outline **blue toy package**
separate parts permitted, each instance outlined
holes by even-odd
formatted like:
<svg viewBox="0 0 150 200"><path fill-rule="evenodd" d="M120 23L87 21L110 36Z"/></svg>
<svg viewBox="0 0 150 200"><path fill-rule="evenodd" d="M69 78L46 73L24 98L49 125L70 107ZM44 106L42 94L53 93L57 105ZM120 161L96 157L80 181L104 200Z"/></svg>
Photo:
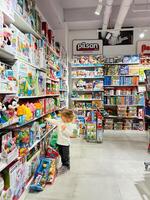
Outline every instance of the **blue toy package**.
<svg viewBox="0 0 150 200"><path fill-rule="evenodd" d="M123 57L123 63L131 63L131 56L129 55L127 55Z"/></svg>
<svg viewBox="0 0 150 200"><path fill-rule="evenodd" d="M111 85L111 76L105 76L104 79L104 85Z"/></svg>
<svg viewBox="0 0 150 200"><path fill-rule="evenodd" d="M138 104L144 106L145 104L145 98L143 93L140 93L139 95L139 99Z"/></svg>
<svg viewBox="0 0 150 200"><path fill-rule="evenodd" d="M119 75L128 75L129 73L129 66L127 65L121 65L119 68Z"/></svg>
<svg viewBox="0 0 150 200"><path fill-rule="evenodd" d="M38 166L36 171L34 175L34 178L29 188L29 191L32 192L36 192L43 191L44 188L46 184L49 177L49 175L51 164L51 159L49 158L41 158L40 163Z"/></svg>
<svg viewBox="0 0 150 200"><path fill-rule="evenodd" d="M138 55L132 55L131 58L131 63L140 63L140 56Z"/></svg>

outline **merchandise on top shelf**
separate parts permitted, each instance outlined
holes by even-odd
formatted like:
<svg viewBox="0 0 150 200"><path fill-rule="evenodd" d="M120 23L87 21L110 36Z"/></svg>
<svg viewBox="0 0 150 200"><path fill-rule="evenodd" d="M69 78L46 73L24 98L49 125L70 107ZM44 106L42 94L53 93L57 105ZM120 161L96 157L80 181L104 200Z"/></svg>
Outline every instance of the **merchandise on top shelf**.
<svg viewBox="0 0 150 200"><path fill-rule="evenodd" d="M22 1L17 0L16 8L15 9L18 14L24 18L22 19L26 19L25 20L36 32L41 33L41 19L39 15L39 13L35 8L35 1L26 1L20 0Z"/></svg>
<svg viewBox="0 0 150 200"><path fill-rule="evenodd" d="M1 81L0 86L0 93L17 93L17 85L18 87L17 79L14 74L14 71L11 66L7 65L4 63L0 63L0 83Z"/></svg>
<svg viewBox="0 0 150 200"><path fill-rule="evenodd" d="M5 169L2 173L4 178L5 186L5 190L10 190L10 199L19 199L19 198L23 192L25 188L26 178L26 163L24 163L21 161L17 161Z"/></svg>
<svg viewBox="0 0 150 200"><path fill-rule="evenodd" d="M81 78L79 77L83 78L81 77L86 78L84 77L94 78L103 76L103 69L99 68L95 69L94 71L92 70L88 71L90 70L84 70L72 71L72 77L76 77Z"/></svg>
<svg viewBox="0 0 150 200"><path fill-rule="evenodd" d="M17 115L16 114L16 110L18 107L18 98L14 96L5 96L5 97L0 103L0 128L2 128L9 125L10 124L17 123L18 121Z"/></svg>
<svg viewBox="0 0 150 200"><path fill-rule="evenodd" d="M87 56L75 56L73 60L72 61L72 65L77 64L97 64L104 63L104 60L102 56L98 55L96 56L91 55Z"/></svg>
<svg viewBox="0 0 150 200"><path fill-rule="evenodd" d="M134 64L135 63L136 64L140 62L140 58L139 55L127 55L122 57L119 56L114 58L110 57L112 58L105 58L104 62L107 64L108 63L109 64L110 63L114 64L115 63L122 64L120 63L130 64Z"/></svg>
<svg viewBox="0 0 150 200"><path fill-rule="evenodd" d="M1 165L3 163L11 163L14 159L15 157L17 160L18 150L15 142L15 138L13 138L12 133L13 132L9 132L5 134L6 135L1 136L1 145L0 143L1 149L0 153L1 163L0 161Z"/></svg>

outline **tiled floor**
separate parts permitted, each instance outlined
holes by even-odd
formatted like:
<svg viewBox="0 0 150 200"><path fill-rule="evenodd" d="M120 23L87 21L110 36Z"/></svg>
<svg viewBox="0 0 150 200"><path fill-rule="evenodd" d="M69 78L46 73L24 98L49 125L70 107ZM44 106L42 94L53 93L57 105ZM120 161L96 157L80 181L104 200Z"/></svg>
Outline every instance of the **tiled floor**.
<svg viewBox="0 0 150 200"><path fill-rule="evenodd" d="M116 132L114 133L110 132L106 132L104 138L104 142L101 144L96 144L86 143L85 141L78 139L73 140L72 144L71 155L71 171L66 174L61 176L57 178L53 186L47 186L43 192L36 194L29 194L26 196L26 200L95 200L150 200L150 172L144 171L144 167L143 162L149 160L150 160L150 156L147 152L147 139L146 135L144 135L133 133Z"/></svg>

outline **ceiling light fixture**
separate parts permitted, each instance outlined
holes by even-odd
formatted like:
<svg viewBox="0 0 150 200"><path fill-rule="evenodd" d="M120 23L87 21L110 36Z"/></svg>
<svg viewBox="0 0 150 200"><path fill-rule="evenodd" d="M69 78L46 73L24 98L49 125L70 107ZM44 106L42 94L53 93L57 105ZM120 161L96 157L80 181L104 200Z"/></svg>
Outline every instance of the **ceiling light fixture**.
<svg viewBox="0 0 150 200"><path fill-rule="evenodd" d="M97 7L95 11L95 15L100 15L102 8L102 0L99 0Z"/></svg>
<svg viewBox="0 0 150 200"><path fill-rule="evenodd" d="M143 31L142 33L139 34L139 36L142 40L143 39L145 35Z"/></svg>

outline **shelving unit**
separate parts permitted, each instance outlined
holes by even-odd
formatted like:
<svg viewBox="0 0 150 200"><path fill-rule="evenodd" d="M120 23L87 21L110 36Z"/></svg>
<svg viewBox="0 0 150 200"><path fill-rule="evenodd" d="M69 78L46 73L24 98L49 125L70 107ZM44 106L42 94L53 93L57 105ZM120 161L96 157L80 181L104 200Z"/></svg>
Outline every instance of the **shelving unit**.
<svg viewBox="0 0 150 200"><path fill-rule="evenodd" d="M150 130L150 70L145 70L146 79L145 82L146 86L145 101L145 116L146 130Z"/></svg>
<svg viewBox="0 0 150 200"><path fill-rule="evenodd" d="M73 108L77 115L80 122L80 134L84 134L86 139L89 141L95 141L98 139L97 130L96 114L97 106L99 109L103 109L103 91L104 93L103 86L103 64L101 64L97 59L97 64L89 63L83 64L85 63L72 63L70 69L70 83L71 81L70 88L70 107ZM88 56L86 57L84 58L88 60Z"/></svg>
<svg viewBox="0 0 150 200"><path fill-rule="evenodd" d="M139 64L140 62L139 57L135 55L136 56L126 56L119 58L123 61L114 63L105 62L104 74L104 106L106 111L108 115L105 116L105 129L116 129L114 130L120 129L129 130L133 129L138 130L145 130L144 121L144 93L140 91L139 87L140 87L139 81L143 78L140 73L143 66ZM138 62L131 62L134 58ZM130 62L125 62L125 60L130 60Z"/></svg>
<svg viewBox="0 0 150 200"><path fill-rule="evenodd" d="M40 153L48 140L50 140L52 134L56 127L45 122L45 117L50 114L63 109L67 106L66 102L68 101L67 63L64 58L64 50L55 48L54 39L47 34L48 28L43 29L42 23L42 19L37 10L33 7L36 17L35 23L29 23L30 18L26 16L27 12L23 14L19 13L21 9L20 5L16 5L16 1L11 4L11 1L6 1L2 0L0 3L0 16L2 20L0 23L0 33L3 33L3 23L7 24L12 31L11 41L10 45L5 44L5 46L0 48L0 60L1 64L0 79L0 101L5 105L9 97L9 103L15 99L18 104L15 111L5 124L2 120L6 120L6 114L3 110L0 123L0 138L3 142L3 138L10 133L9 137L14 141L16 152L12 149L11 153L13 157L6 162L1 159L0 166L1 175L6 169L9 171L10 164L15 166L17 171L20 162L27 171L24 179L20 179L21 183L26 185L23 194L21 195L22 188L17 188L19 192L17 197L12 197L18 200L22 199L23 200L30 184L33 179L30 173L32 162L36 163L35 158L40 157ZM23 132L26 137L26 141L20 145L20 135L21 133L23 138ZM66 88L60 88L61 84L61 78L65 80ZM9 4L15 6L9 10L6 10L6 7L10 8L10 6L4 4ZM33 126L37 126L38 133L34 130ZM67 95L63 95L60 93L67 93ZM12 175L8 174L8 178ZM26 48L22 49L25 45ZM60 79L58 76L60 73ZM34 135L28 135L32 133ZM61 103L62 101L66 103ZM1 158L3 158L1 153ZM11 189L11 185L10 188L5 189Z"/></svg>

